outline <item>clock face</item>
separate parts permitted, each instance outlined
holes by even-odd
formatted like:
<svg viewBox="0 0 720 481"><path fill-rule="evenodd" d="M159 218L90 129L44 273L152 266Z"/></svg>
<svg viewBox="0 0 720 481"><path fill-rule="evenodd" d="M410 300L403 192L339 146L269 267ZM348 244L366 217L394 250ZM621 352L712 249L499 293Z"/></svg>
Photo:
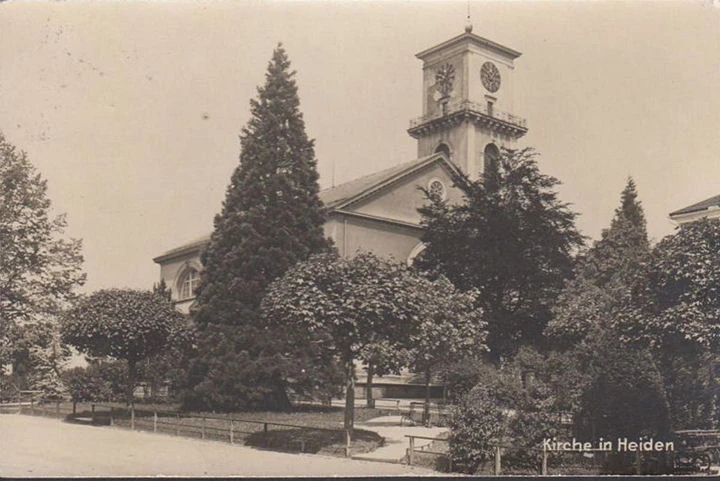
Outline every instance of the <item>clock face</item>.
<svg viewBox="0 0 720 481"><path fill-rule="evenodd" d="M452 64L446 63L437 70L435 77L435 85L438 92L444 97L449 96L450 92L452 91L455 78L455 68Z"/></svg>
<svg viewBox="0 0 720 481"><path fill-rule="evenodd" d="M481 68L481 78L483 86L491 93L497 92L500 87L501 83L501 78L500 73L498 69L493 63L488 61L483 64Z"/></svg>

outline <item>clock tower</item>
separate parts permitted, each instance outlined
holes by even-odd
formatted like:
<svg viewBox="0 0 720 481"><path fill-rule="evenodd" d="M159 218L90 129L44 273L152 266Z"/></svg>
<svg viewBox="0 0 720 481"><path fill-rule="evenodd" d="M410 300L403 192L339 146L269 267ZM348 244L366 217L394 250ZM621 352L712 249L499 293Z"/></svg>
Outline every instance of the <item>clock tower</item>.
<svg viewBox="0 0 720 481"><path fill-rule="evenodd" d="M418 141L418 156L423 157L438 152L445 152L455 164L473 180L481 175L487 162L498 156L500 147L512 147L516 140L527 132L526 121L513 114L513 83L514 61L521 53L472 33L472 25L465 27L465 33L415 55L423 62L423 116L412 121L408 133Z"/></svg>

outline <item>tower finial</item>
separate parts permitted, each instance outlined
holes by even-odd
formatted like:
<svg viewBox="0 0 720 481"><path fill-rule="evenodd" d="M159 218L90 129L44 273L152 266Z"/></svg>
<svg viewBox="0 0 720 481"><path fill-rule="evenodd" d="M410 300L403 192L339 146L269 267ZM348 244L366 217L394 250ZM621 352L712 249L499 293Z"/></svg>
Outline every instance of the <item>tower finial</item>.
<svg viewBox="0 0 720 481"><path fill-rule="evenodd" d="M471 21L470 12L470 1L468 0L467 3L467 19L465 27L465 32L467 33L471 33L473 28Z"/></svg>

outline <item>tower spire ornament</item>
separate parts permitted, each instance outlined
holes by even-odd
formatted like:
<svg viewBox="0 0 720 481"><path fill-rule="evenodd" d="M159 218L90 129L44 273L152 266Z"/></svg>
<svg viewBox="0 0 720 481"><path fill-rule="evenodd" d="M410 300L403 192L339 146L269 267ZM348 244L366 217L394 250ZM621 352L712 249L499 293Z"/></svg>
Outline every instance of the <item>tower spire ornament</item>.
<svg viewBox="0 0 720 481"><path fill-rule="evenodd" d="M468 0L467 5L467 18L465 28L465 32L469 34L470 33L472 32L473 26L471 21L470 10L470 1Z"/></svg>

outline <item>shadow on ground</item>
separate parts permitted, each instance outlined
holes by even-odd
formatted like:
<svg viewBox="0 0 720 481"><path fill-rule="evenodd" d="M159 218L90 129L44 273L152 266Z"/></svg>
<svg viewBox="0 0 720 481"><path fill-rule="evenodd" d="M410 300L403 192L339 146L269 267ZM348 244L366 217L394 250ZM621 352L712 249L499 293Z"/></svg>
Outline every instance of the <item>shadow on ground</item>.
<svg viewBox="0 0 720 481"><path fill-rule="evenodd" d="M315 430L294 428L274 431L253 433L246 438L245 445L258 448L289 452L301 452L319 454L339 455L344 454L345 446L345 430ZM383 445L384 439L375 432L359 429L355 429L351 447L352 453L357 454L370 452Z"/></svg>

